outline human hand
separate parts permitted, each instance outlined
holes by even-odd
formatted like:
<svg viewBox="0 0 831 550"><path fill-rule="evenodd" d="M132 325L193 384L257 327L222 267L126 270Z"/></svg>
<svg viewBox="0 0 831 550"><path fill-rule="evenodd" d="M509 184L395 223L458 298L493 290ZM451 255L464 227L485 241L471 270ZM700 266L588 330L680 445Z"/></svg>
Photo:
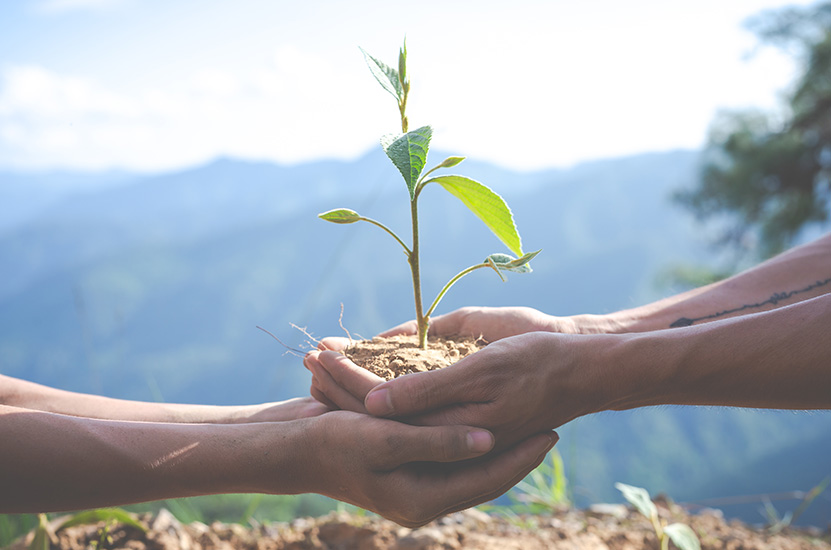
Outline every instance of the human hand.
<svg viewBox="0 0 831 550"><path fill-rule="evenodd" d="M452 312L431 318L429 326L429 334L435 336L466 336L481 337L488 342L494 342L500 339L529 332L544 331L568 333L575 333L576 329L570 318L550 316L530 307L463 307ZM417 324L414 319L382 332L379 336L386 337L402 334L417 334Z"/></svg>
<svg viewBox="0 0 831 550"><path fill-rule="evenodd" d="M576 336L535 332L501 339L452 365L435 371L411 374L386 382L335 352L313 352L306 357L305 364L314 373L312 393L332 406L387 417L393 417L420 425L468 425L486 428L495 435L498 448L504 448L537 432L555 428L579 416L602 410L605 402L603 389L588 378L584 350L604 346L599 340L608 336Z"/></svg>
<svg viewBox="0 0 831 550"><path fill-rule="evenodd" d="M488 453L493 445L493 437L488 431L462 426L415 426L345 411L335 411L312 419L303 434L307 446L306 467L301 476L304 480L302 490L320 493L368 509L404 526L415 527L423 525L441 516L491 500L504 493L523 478L541 462L558 438L556 433L547 431L536 434L500 453L492 453L475 461L467 460Z"/></svg>
<svg viewBox="0 0 831 550"><path fill-rule="evenodd" d="M464 307L449 313L431 318L429 325L429 336L465 336L480 337L489 343L504 338L529 332L544 331L567 333L578 333L578 328L572 318L550 316L530 307ZM411 320L380 333L378 337L389 337L397 335L413 335L417 333L417 324L415 320ZM340 351L346 348L350 342L346 337L326 337L321 342L318 349Z"/></svg>

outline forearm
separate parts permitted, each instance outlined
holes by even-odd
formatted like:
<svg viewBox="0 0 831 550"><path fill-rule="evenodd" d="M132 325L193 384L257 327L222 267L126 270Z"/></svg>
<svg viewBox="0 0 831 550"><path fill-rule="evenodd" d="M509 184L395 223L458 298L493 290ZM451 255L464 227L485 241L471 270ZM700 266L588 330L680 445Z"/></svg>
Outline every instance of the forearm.
<svg viewBox="0 0 831 550"><path fill-rule="evenodd" d="M627 409L644 406L671 404L793 409L831 409L831 341L828 337L828 329L831 325L831 293L774 310L680 329L607 337L612 339L598 365L605 365L606 409Z"/></svg>
<svg viewBox="0 0 831 550"><path fill-rule="evenodd" d="M116 399L61 390L26 381L0 375L0 404L16 407L89 418L154 422L207 423L231 423L244 422L254 414L256 406L222 406L170 404L145 402Z"/></svg>
<svg viewBox="0 0 831 550"><path fill-rule="evenodd" d="M302 421L235 425L182 424L110 421L67 416L0 405L0 441L4 442L0 462L0 513L40 512L90 508L170 498L232 492L267 492L294 493L302 490L295 480L303 477L295 470L303 464L299 440Z"/></svg>
<svg viewBox="0 0 831 550"><path fill-rule="evenodd" d="M831 234L786 252L759 265L725 280L674 296L640 307L605 315L583 315L572 318L579 332L590 333L609 333L642 332L702 324L748 314L768 311L809 299L831 292Z"/></svg>

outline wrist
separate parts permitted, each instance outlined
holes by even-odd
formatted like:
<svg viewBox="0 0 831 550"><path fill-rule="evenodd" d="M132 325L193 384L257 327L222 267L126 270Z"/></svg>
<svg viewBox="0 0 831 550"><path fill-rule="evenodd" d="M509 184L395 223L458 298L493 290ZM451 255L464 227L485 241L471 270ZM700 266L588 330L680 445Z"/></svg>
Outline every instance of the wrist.
<svg viewBox="0 0 831 550"><path fill-rule="evenodd" d="M596 335L599 334L619 334L630 332L633 321L622 316L619 314L606 314L602 315L594 314L581 314L557 319L563 328L560 332L570 334Z"/></svg>

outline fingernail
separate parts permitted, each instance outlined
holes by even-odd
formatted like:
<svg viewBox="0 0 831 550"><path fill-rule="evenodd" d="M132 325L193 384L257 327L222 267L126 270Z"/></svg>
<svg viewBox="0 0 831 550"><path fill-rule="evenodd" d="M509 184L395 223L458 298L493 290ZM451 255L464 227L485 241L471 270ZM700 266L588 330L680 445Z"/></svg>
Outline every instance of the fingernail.
<svg viewBox="0 0 831 550"><path fill-rule="evenodd" d="M370 391L365 398L365 407L371 414L384 416L393 414L394 410L392 405L390 393L387 389L380 389L378 390Z"/></svg>
<svg viewBox="0 0 831 550"><path fill-rule="evenodd" d="M470 451L478 453L483 453L491 450L494 444L494 440L492 434L487 431L472 431L467 434L467 443Z"/></svg>

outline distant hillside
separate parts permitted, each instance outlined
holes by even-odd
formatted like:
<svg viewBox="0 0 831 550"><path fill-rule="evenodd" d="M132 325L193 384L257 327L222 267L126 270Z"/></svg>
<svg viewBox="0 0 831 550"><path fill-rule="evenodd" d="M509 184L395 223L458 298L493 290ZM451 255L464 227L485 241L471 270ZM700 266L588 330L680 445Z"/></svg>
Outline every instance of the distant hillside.
<svg viewBox="0 0 831 550"><path fill-rule="evenodd" d="M72 390L96 392L118 397L213 403L238 403L282 399L308 393L309 376L299 361L255 326L264 326L295 347L306 339L290 322L320 336L337 333L340 304L344 305L344 323L353 333L368 336L413 316L408 268L398 248L385 234L370 225L338 226L317 220L316 213L345 206L385 222L406 236L409 213L403 181L380 151L351 162L330 161L288 166L223 159L194 169L159 175L0 174L0 372ZM529 305L553 314L600 313L645 303L671 291L656 285L659 273L678 262L712 263L713 253L688 215L667 201L673 190L692 184L696 175L696 152L678 151L588 163L566 170L516 173L471 160L454 169L490 185L512 205L526 250L543 249L530 275L512 275L505 284L483 269L458 284L440 305L443 312L465 305ZM817 460L815 452L826 452L831 415L678 408L595 415L564 426L560 446L582 501L619 499L612 484L621 480L687 501L721 495L717 489L763 493L783 488L806 489L831 473L827 460ZM501 244L455 199L438 187L424 191L422 207L424 288L432 296L452 274L494 252L504 251Z"/></svg>

